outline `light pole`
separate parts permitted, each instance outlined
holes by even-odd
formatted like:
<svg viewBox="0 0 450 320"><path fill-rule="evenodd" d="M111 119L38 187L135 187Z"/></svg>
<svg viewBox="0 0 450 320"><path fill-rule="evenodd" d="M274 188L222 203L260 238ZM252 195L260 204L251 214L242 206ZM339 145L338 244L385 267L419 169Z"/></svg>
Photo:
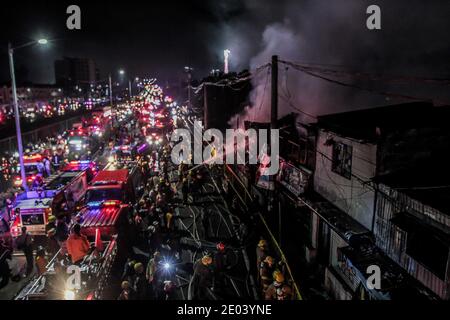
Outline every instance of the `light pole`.
<svg viewBox="0 0 450 320"><path fill-rule="evenodd" d="M30 42L22 45L15 48L12 47L11 43L8 44L8 51L10 71L11 79L11 83L13 99L13 103L15 118L15 122L17 139L19 158L21 178L22 180L22 185L25 191L28 191L25 169L24 167L22 138L20 122L20 115L18 103L16 84L14 66L14 59L13 55L15 50L37 44L44 45L48 43L48 39L38 39L40 40Z"/></svg>
<svg viewBox="0 0 450 320"><path fill-rule="evenodd" d="M129 98L131 102L132 90L132 82L130 78L128 78L128 84ZM124 69L121 69L119 70L119 74L122 78L125 74L125 70Z"/></svg>
<svg viewBox="0 0 450 320"><path fill-rule="evenodd" d="M128 85L129 83L129 89L128 87L129 91L129 98L131 103L132 91L132 83L130 79L129 81Z"/></svg>

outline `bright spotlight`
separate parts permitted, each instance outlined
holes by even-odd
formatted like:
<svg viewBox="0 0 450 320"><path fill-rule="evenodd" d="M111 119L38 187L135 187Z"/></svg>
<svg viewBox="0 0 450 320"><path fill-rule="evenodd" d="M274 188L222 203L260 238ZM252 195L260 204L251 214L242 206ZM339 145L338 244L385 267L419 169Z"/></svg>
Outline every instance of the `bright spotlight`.
<svg viewBox="0 0 450 320"><path fill-rule="evenodd" d="M43 38L44 39L39 39L37 42L42 45L44 45L48 43L48 40Z"/></svg>

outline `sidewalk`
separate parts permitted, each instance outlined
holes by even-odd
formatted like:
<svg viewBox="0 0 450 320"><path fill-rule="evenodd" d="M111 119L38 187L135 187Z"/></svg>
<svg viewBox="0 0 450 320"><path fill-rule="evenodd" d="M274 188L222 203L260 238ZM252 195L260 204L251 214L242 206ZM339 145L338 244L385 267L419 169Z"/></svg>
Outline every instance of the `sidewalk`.
<svg viewBox="0 0 450 320"><path fill-rule="evenodd" d="M12 300L19 292L29 281L34 275L35 271L31 275L26 278L22 277L19 281L15 282L10 279L9 283L3 288L0 289L0 300ZM26 260L24 255L15 253L13 256L13 263L17 263L20 270L25 270L26 266Z"/></svg>

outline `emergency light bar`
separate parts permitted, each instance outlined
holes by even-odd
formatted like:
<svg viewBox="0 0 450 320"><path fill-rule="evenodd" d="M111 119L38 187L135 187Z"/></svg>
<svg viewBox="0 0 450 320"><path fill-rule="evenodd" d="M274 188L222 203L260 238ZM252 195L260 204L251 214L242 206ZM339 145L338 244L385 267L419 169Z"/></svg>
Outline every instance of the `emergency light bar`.
<svg viewBox="0 0 450 320"><path fill-rule="evenodd" d="M107 207L112 206L119 206L121 202L117 200L108 200L103 202L103 206Z"/></svg>

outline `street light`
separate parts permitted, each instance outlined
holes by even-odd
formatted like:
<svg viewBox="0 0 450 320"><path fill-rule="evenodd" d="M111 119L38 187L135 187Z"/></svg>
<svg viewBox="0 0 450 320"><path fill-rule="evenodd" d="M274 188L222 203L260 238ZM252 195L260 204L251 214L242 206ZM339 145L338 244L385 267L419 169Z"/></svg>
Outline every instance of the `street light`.
<svg viewBox="0 0 450 320"><path fill-rule="evenodd" d="M14 51L19 49L37 44L44 45L48 43L48 39L41 39L29 42L17 47L13 48L10 42L8 45L8 51L9 61L11 80L12 91L13 97L13 102L15 118L15 122L17 139L19 158L21 177L22 181L22 185L25 191L29 190L28 189L25 171L24 165L23 154L23 150L21 130L20 121L20 115L19 110L16 84L14 66Z"/></svg>
<svg viewBox="0 0 450 320"><path fill-rule="evenodd" d="M126 72L122 69L120 69L119 72L120 75L124 75L125 73Z"/></svg>

